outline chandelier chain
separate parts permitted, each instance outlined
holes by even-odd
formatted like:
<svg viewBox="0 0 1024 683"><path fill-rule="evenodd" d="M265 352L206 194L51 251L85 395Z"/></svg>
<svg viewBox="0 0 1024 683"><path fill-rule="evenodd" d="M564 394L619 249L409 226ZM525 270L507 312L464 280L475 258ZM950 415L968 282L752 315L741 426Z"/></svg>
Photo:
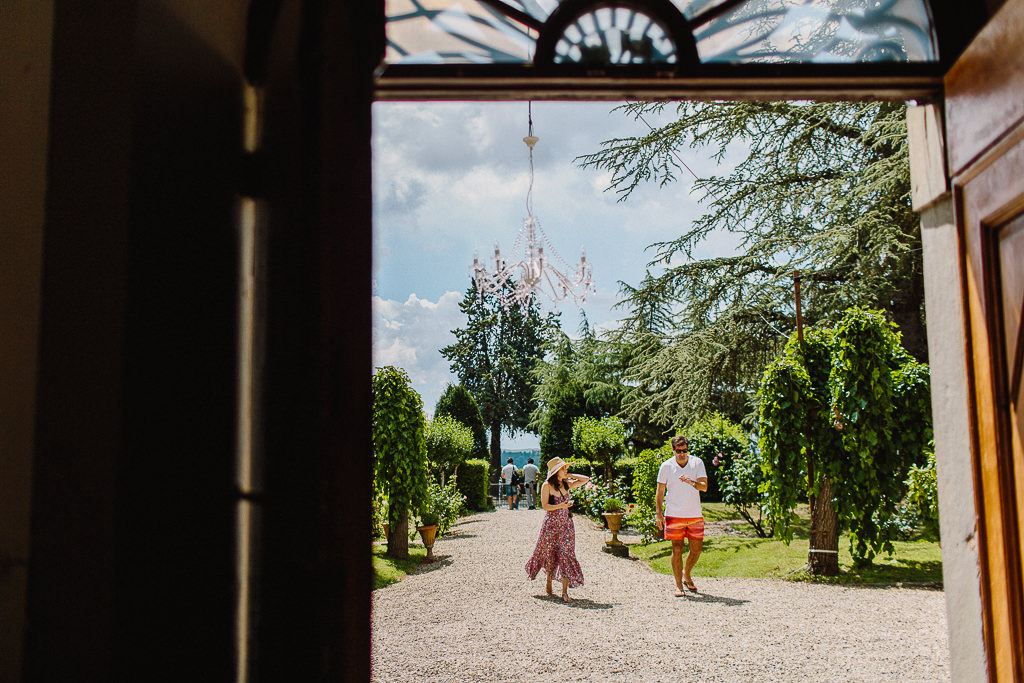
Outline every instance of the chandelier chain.
<svg viewBox="0 0 1024 683"><path fill-rule="evenodd" d="M527 214L513 245L513 254L522 254L522 259L509 263L502 257L499 246L495 243L493 272L488 272L486 265L475 254L472 269L472 278L481 298L487 295L494 296L505 309L515 305L526 308L541 292L556 305L569 297L578 305L585 303L587 293L595 291L592 280L591 266L586 260L585 252L581 253L579 266L571 267L555 249L533 211L533 191L535 176L533 149L539 139L534 134L532 115L532 102L528 102L528 136L522 139L529 149L529 184L526 199Z"/></svg>

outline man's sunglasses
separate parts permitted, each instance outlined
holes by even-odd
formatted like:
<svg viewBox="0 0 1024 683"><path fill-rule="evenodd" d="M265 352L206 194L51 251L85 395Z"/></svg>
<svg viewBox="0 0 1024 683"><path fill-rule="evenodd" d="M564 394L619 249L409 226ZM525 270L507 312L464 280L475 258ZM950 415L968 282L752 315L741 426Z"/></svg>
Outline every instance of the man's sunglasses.
<svg viewBox="0 0 1024 683"><path fill-rule="evenodd" d="M688 452L688 449L684 448L680 449L676 448L678 449L673 449L675 453L679 454L683 454Z"/></svg>

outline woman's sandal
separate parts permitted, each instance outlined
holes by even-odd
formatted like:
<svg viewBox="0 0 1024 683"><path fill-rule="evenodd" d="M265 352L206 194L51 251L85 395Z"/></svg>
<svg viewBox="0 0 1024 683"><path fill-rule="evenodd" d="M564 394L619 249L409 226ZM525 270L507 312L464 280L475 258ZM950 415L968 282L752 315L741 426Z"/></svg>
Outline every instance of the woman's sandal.
<svg viewBox="0 0 1024 683"><path fill-rule="evenodd" d="M685 587L692 592L697 592L697 588L692 580L687 580L683 582Z"/></svg>

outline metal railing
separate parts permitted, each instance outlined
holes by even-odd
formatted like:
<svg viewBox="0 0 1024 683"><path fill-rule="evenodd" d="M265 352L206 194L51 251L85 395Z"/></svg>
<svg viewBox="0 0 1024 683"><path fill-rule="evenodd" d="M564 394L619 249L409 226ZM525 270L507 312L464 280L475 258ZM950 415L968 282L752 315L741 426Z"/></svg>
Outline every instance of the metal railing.
<svg viewBox="0 0 1024 683"><path fill-rule="evenodd" d="M505 483L498 482L489 484L489 493L496 509L507 509L508 505L506 487ZM530 485L524 483L520 485L522 490L518 495L518 505L520 509L525 509L529 507L529 495L528 488ZM539 493L539 486L535 485L535 492L534 499Z"/></svg>

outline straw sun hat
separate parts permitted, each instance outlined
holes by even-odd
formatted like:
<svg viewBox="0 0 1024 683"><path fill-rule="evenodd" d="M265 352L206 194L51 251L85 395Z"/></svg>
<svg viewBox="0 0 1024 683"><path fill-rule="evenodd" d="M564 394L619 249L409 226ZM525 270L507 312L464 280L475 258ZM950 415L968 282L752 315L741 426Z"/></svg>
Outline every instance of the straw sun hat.
<svg viewBox="0 0 1024 683"><path fill-rule="evenodd" d="M549 480L553 474L564 467L568 466L560 457L554 457L547 462L547 471L546 480Z"/></svg>

